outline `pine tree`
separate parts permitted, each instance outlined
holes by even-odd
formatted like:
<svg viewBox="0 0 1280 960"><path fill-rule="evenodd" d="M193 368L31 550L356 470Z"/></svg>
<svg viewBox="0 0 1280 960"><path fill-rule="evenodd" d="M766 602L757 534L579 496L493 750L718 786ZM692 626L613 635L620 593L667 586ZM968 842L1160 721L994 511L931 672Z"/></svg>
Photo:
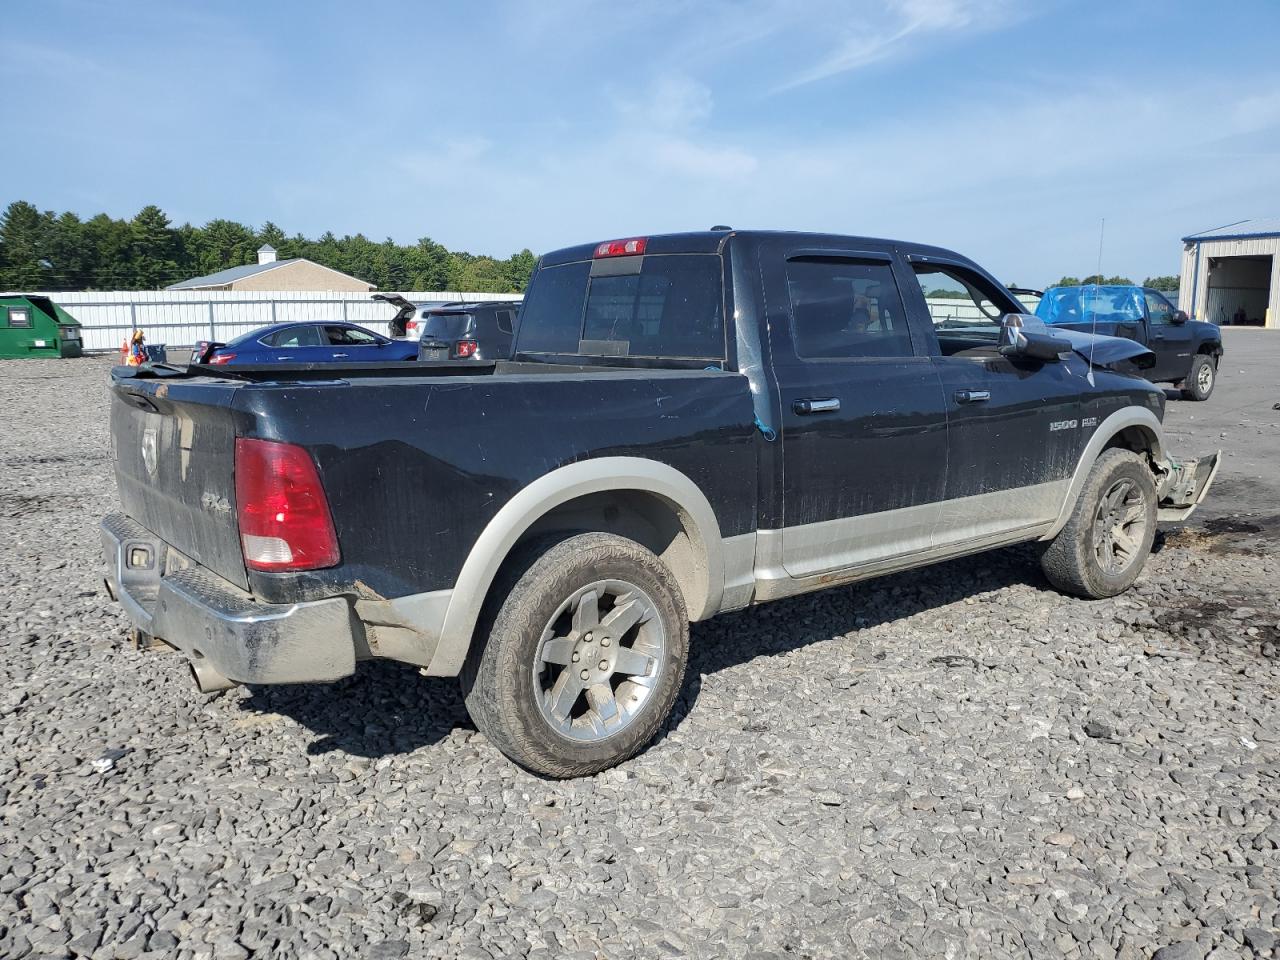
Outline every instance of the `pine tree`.
<svg viewBox="0 0 1280 960"><path fill-rule="evenodd" d="M176 261L177 237L166 215L156 205L148 205L141 210L129 224L132 237L131 251L132 285L147 289L156 289L181 279Z"/></svg>
<svg viewBox="0 0 1280 960"><path fill-rule="evenodd" d="M31 204L24 201L14 201L0 217L0 288L20 290L45 290L53 284L53 263L45 256L45 248L53 218L52 212L43 214Z"/></svg>

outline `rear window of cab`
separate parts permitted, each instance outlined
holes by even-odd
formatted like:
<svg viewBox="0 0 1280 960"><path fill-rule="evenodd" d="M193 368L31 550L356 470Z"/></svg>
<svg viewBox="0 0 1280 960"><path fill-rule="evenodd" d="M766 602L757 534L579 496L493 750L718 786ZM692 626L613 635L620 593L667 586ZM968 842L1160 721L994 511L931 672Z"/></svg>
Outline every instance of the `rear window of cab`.
<svg viewBox="0 0 1280 960"><path fill-rule="evenodd" d="M638 272L591 276L593 261L580 261L541 268L536 272L524 299L516 352L603 357L631 357L723 360L725 353L721 260L717 254L651 254L644 257Z"/></svg>

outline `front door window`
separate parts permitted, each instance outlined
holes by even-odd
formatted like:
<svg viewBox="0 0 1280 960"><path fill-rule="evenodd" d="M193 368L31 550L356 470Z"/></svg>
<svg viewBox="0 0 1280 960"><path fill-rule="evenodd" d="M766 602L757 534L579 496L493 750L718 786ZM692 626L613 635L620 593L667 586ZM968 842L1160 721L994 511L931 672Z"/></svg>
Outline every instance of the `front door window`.
<svg viewBox="0 0 1280 960"><path fill-rule="evenodd" d="M1145 296L1149 321L1154 326L1161 326L1172 325L1173 307L1165 298L1151 291L1146 291Z"/></svg>
<svg viewBox="0 0 1280 960"><path fill-rule="evenodd" d="M1022 312L1022 307L983 276L961 268L926 262L917 262L912 265L944 356L972 356L976 352L987 355L994 349L1000 336L1002 315Z"/></svg>

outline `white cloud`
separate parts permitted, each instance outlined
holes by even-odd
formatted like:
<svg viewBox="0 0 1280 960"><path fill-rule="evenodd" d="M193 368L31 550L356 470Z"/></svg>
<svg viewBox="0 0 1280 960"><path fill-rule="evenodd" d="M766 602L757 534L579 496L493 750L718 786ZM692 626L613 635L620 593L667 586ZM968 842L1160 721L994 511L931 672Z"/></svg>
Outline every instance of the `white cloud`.
<svg viewBox="0 0 1280 960"><path fill-rule="evenodd" d="M865 67L906 53L913 43L942 40L977 31L989 31L1005 27L1022 15L1009 0L890 0L870 8L863 4L832 12L826 33L834 32L841 38L835 46L778 88L787 89Z"/></svg>
<svg viewBox="0 0 1280 960"><path fill-rule="evenodd" d="M709 178L731 180L744 180L754 174L759 165L756 157L744 150L738 148L709 146L688 140L676 139L658 139L651 144L651 153L641 155L640 163L654 164L659 169L688 178Z"/></svg>
<svg viewBox="0 0 1280 960"><path fill-rule="evenodd" d="M677 130L689 128L706 120L712 115L713 103L711 91L706 85L678 72L667 72L647 87L637 91L629 91L616 96L616 106L619 113L628 122L644 125L661 130Z"/></svg>
<svg viewBox="0 0 1280 960"><path fill-rule="evenodd" d="M737 180L750 176L757 167L756 158L744 149L716 142L706 129L713 112L713 97L707 86L679 72L667 72L648 86L617 96L615 103L618 123L604 148L632 158L636 164L681 178L694 179L718 178Z"/></svg>

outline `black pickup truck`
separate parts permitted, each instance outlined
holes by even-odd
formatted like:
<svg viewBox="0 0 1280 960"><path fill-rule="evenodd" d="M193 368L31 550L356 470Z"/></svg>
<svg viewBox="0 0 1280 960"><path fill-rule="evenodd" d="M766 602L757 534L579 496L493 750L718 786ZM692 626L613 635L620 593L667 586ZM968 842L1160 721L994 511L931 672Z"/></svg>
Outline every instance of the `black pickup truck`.
<svg viewBox="0 0 1280 960"><path fill-rule="evenodd" d="M513 360L498 363L118 368L113 372L112 440L122 510L102 522L109 585L148 645L177 647L189 658L199 687L334 680L378 656L419 665L427 675L459 675L475 723L513 761L548 776L596 772L641 750L663 724L682 684L691 623L747 606L1018 542L1038 541L1047 578L1059 588L1094 599L1122 592L1139 576L1160 519L1184 519L1208 491L1218 456L1179 463L1165 447L1161 427L1165 396L1133 371L1150 357L1140 344L1045 327L973 261L939 248L851 236L717 230L583 245L542 256L524 302ZM969 292L981 320L934 319L922 292L946 280Z"/></svg>
<svg viewBox="0 0 1280 960"><path fill-rule="evenodd" d="M1056 286L1043 291L1035 314L1051 326L1130 339L1152 349L1153 359L1145 374L1152 382L1168 382L1180 387L1184 399L1200 401L1208 400L1216 383L1217 371L1223 352L1221 329L1216 324L1191 320L1159 291L1138 286L1089 284L1081 286Z"/></svg>

